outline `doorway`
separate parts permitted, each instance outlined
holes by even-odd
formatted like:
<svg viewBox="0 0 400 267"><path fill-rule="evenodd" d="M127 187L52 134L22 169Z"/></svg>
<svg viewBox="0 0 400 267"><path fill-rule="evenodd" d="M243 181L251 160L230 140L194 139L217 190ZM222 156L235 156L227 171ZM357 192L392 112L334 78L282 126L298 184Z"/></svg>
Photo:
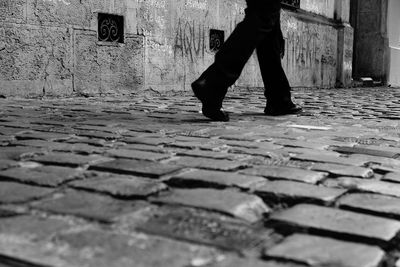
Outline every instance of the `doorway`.
<svg viewBox="0 0 400 267"><path fill-rule="evenodd" d="M370 77L375 81L383 84L387 84L389 75L390 56L389 41L387 27L388 2L390 1L399 3L400 0L351 0L351 24L354 29L353 66L353 79L358 80L364 77Z"/></svg>

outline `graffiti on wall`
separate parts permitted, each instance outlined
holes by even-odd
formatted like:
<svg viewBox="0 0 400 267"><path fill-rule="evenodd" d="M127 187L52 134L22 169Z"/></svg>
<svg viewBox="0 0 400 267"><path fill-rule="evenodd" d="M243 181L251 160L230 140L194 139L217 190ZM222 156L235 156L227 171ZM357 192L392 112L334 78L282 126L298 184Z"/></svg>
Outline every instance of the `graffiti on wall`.
<svg viewBox="0 0 400 267"><path fill-rule="evenodd" d="M66 0L42 0L45 2L57 4L60 3L67 5L68 5L72 4L68 1Z"/></svg>
<svg viewBox="0 0 400 267"><path fill-rule="evenodd" d="M207 10L208 6L207 4L207 0L186 0L185 3L185 7L188 7L194 9L203 10Z"/></svg>
<svg viewBox="0 0 400 267"><path fill-rule="evenodd" d="M174 57L180 56L184 58L188 58L192 62L199 58L204 58L205 52L206 41L205 32L205 26L201 24L194 21L183 21L179 18L176 30L174 49Z"/></svg>

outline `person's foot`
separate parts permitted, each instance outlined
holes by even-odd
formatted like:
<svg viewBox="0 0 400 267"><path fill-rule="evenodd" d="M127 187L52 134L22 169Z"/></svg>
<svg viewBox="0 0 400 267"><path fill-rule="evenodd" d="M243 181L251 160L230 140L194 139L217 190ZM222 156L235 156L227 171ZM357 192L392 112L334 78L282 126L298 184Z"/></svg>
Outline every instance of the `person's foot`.
<svg viewBox="0 0 400 267"><path fill-rule="evenodd" d="M229 121L229 114L220 109L207 108L203 106L202 110L202 114L213 121L220 121L225 122Z"/></svg>
<svg viewBox="0 0 400 267"><path fill-rule="evenodd" d="M267 105L264 111L265 114L271 116L277 116L286 115L297 114L302 112L302 108L292 102L287 103L278 105L276 104L271 104Z"/></svg>
<svg viewBox="0 0 400 267"><path fill-rule="evenodd" d="M222 105L222 100L218 99L218 95L213 97L210 89L207 85L207 80L203 78L199 78L199 79L192 83L191 86L195 96L201 101L202 105L202 112L204 116L214 121L222 121L226 122L229 121L229 115L221 109Z"/></svg>

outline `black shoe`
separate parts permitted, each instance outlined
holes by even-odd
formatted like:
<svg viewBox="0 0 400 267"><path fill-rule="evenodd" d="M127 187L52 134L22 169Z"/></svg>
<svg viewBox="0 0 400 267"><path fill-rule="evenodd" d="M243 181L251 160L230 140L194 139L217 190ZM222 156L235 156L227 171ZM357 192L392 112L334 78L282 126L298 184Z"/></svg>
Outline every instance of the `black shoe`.
<svg viewBox="0 0 400 267"><path fill-rule="evenodd" d="M220 109L207 108L203 106L202 111L203 115L213 121L217 121L228 122L229 120L229 116L227 113Z"/></svg>
<svg viewBox="0 0 400 267"><path fill-rule="evenodd" d="M192 83L191 86L195 96L201 101L202 105L202 112L204 116L214 121L222 121L226 122L229 121L229 115L225 112L221 110L223 98L217 96L213 96L212 92L207 85L207 80L203 78L199 78L199 79Z"/></svg>
<svg viewBox="0 0 400 267"><path fill-rule="evenodd" d="M267 105L264 111L265 114L271 116L277 116L286 115L297 114L302 112L302 108L299 106L293 103L287 103L289 104L273 105Z"/></svg>

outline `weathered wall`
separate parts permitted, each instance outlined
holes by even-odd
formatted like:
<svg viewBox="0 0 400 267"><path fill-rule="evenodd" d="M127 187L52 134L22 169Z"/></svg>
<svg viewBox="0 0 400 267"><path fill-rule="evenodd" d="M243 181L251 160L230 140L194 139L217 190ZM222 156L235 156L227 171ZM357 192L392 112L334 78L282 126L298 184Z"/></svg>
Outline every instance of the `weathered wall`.
<svg viewBox="0 0 400 267"><path fill-rule="evenodd" d="M215 53L209 49L209 29L225 30L225 39L244 16L245 0L0 0L0 66L0 93L10 95L32 95L45 94L68 95L74 93L91 94L128 93L150 88L157 91L188 90L191 82L212 62ZM282 25L287 51L283 63L292 85L302 87L334 87L338 78L338 67L343 65L346 58L340 52L343 47L349 47L352 40L352 30L343 31L328 23L314 22L303 18L290 11L284 11L282 15ZM111 44L98 41L97 34L97 12L111 13L125 16L125 43ZM348 3L349 0L301 0L301 8L310 12L330 18L346 21L349 12L342 8L337 16L337 1ZM251 87L263 87L258 68L257 58L253 54L236 85Z"/></svg>
<svg viewBox="0 0 400 267"><path fill-rule="evenodd" d="M388 27L388 31L390 51L390 68L389 83L393 86L400 87L400 27L399 29L400 21L400 16L399 18L400 10L400 0L390 0L389 2Z"/></svg>

